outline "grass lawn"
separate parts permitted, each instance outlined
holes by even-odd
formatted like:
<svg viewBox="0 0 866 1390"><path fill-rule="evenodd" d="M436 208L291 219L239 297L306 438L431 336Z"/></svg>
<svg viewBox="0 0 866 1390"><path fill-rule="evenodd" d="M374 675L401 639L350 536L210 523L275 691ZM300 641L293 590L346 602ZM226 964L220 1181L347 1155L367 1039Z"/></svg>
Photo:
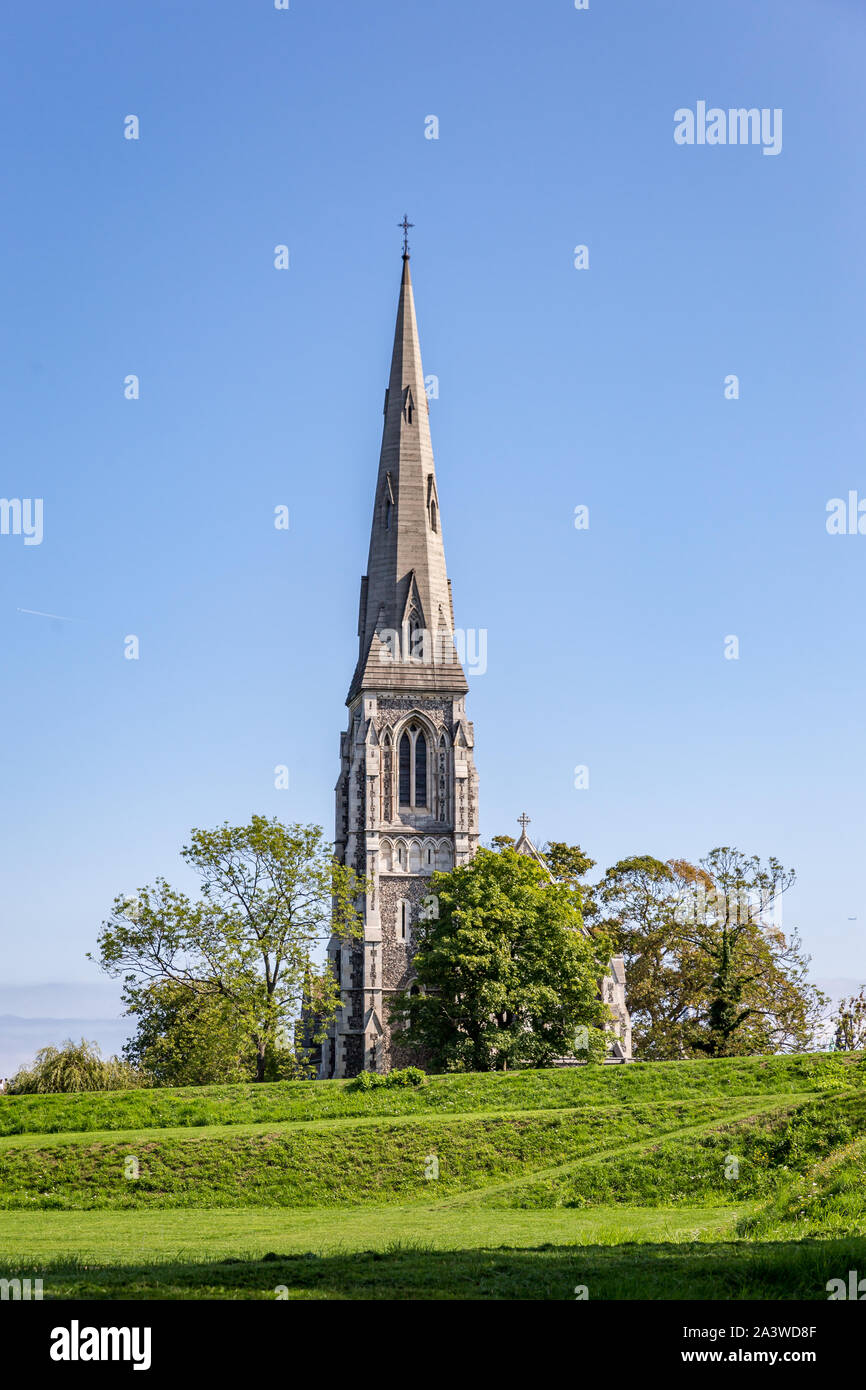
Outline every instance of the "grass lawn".
<svg viewBox="0 0 866 1390"><path fill-rule="evenodd" d="M816 1056L431 1078L424 1087L362 1091L346 1083L304 1083L73 1096L0 1098L0 1277L42 1276L46 1298L259 1298L322 1299L572 1299L579 1284L594 1298L825 1299L827 1281L866 1266L866 1089L862 1057ZM131 1156L139 1166L134 1180L125 1172Z"/></svg>
<svg viewBox="0 0 866 1390"><path fill-rule="evenodd" d="M752 1210L753 1203L720 1209L710 1206L673 1209L608 1207L579 1210L561 1208L542 1212L472 1208L458 1210L398 1205L339 1209L282 1208L143 1211L7 1212L0 1214L0 1244L5 1264L39 1262L74 1256L89 1264L139 1264L146 1260L163 1261L210 1259L227 1256L257 1259L271 1251L328 1254L386 1250L396 1242L412 1242L440 1250L455 1250L467 1246L513 1246L606 1244L628 1242L693 1240L732 1233L737 1218Z"/></svg>

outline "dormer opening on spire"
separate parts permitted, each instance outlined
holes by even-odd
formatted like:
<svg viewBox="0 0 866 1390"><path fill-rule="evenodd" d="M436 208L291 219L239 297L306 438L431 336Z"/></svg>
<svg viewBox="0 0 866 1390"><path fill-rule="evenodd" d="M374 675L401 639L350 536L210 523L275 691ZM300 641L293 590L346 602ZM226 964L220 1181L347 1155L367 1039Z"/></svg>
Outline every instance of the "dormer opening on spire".
<svg viewBox="0 0 866 1390"><path fill-rule="evenodd" d="M389 471L385 477L385 485L383 493L382 510L382 518L385 529L390 530L392 525L392 521L394 506L394 498L391 480L391 475Z"/></svg>
<svg viewBox="0 0 866 1390"><path fill-rule="evenodd" d="M411 386L406 386L404 390L403 409L404 418L409 425L412 425L413 421L415 406Z"/></svg>
<svg viewBox="0 0 866 1390"><path fill-rule="evenodd" d="M428 518L431 530L435 532L438 531L438 512L435 479L434 475L431 473L427 475L427 504Z"/></svg>

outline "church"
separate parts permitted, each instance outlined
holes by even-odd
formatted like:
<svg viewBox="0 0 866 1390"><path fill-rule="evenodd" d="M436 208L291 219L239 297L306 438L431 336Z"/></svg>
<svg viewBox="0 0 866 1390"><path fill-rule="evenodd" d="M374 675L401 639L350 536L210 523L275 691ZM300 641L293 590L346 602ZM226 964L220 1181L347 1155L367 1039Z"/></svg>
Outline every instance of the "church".
<svg viewBox="0 0 866 1390"><path fill-rule="evenodd" d="M348 727L341 737L339 778L336 787L335 855L367 880L362 939L349 941L333 936L327 952L340 988L341 1006L323 1044L319 1074L321 1078L354 1076L364 1070L385 1071L404 1062L390 1044L389 1001L395 990L412 987L413 930L429 891L430 874L468 862L479 845L478 782L474 758L474 729L466 714L467 681L454 640L454 608L446 566L440 508L406 234L410 224L404 219L403 265L389 380L385 394L383 430L366 573L361 581L358 621L359 655L347 697ZM617 957L600 988L617 1021L610 1026L612 1059L630 1058L630 1027L626 1008L623 962ZM525 826L517 850L540 857L525 834Z"/></svg>

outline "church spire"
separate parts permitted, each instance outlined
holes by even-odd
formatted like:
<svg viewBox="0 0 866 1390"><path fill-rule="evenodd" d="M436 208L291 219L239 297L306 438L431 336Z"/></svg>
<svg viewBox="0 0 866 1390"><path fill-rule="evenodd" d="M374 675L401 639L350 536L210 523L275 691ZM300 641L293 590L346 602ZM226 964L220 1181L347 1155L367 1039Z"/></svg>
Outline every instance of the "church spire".
<svg viewBox="0 0 866 1390"><path fill-rule="evenodd" d="M427 400L415 308L408 247L408 218L404 218L403 264L389 382L384 403L384 423L366 577L362 578L359 620L359 659L348 698L349 702L363 689L422 690L464 693L469 688L453 644L453 611L446 569Z"/></svg>

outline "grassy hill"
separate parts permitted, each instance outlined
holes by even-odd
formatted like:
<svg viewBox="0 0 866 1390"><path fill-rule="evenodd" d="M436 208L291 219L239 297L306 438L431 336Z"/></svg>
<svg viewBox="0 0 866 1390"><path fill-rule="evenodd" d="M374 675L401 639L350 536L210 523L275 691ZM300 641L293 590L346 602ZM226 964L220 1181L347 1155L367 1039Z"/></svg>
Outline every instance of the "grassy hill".
<svg viewBox="0 0 866 1390"><path fill-rule="evenodd" d="M291 1298L572 1298L574 1284L587 1284L590 1297L826 1297L825 1282L866 1259L866 1058L819 1055L436 1077L417 1087L361 1089L356 1083L330 1082L0 1098L0 1276L42 1274L46 1297L274 1297L278 1287Z"/></svg>

